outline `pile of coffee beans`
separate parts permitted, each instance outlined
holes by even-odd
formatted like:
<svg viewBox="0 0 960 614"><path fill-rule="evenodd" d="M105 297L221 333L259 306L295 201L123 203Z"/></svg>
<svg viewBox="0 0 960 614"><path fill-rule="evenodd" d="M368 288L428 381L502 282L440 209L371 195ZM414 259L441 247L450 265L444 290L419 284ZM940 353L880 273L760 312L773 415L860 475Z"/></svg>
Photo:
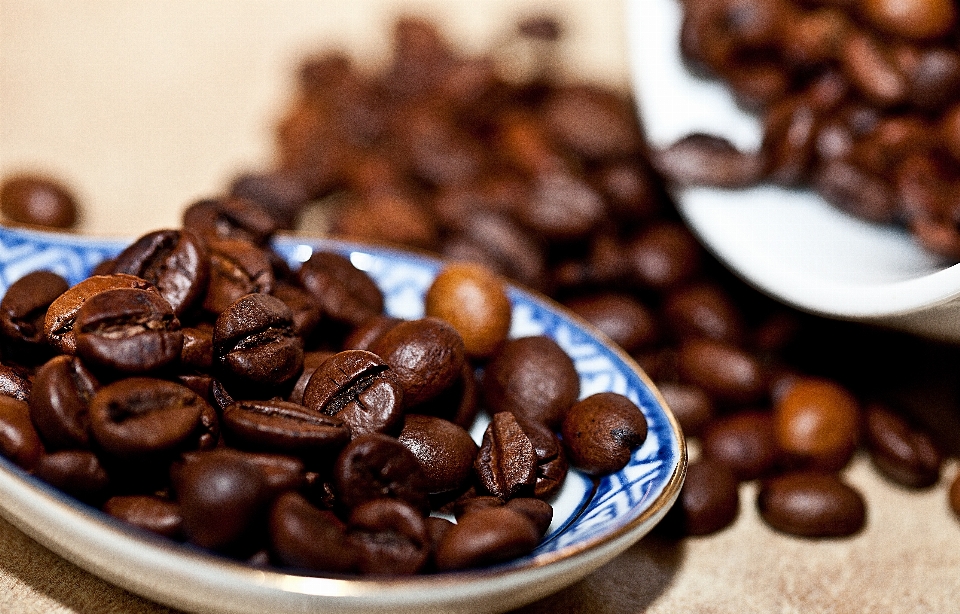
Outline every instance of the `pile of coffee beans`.
<svg viewBox="0 0 960 614"><path fill-rule="evenodd" d="M739 152L720 138L693 133L654 157L657 167L674 181L738 187L761 181L812 187L830 203L864 219L903 226L926 248L949 259L960 260L960 202L956 197L960 174L960 61L957 5L950 0L865 0L861 2L826 0L682 0L681 51L692 69L726 83L742 105L761 116L763 142L758 152Z"/></svg>
<svg viewBox="0 0 960 614"><path fill-rule="evenodd" d="M342 53L330 52L304 59L299 71L297 96L278 122L276 164L237 178L232 192L254 200L291 225L308 204L323 208L336 235L432 250L456 261L480 263L502 275L550 295L599 328L634 357L655 382L695 446L682 497L661 529L679 535L711 533L732 523L740 510L740 483L759 480L758 510L772 528L799 536L830 537L857 533L867 521L867 501L842 476L854 453L868 454L883 475L906 488L926 488L938 481L945 455L958 449L949 428L930 429L932 422L913 407L934 376L939 385L956 386L960 363L957 348L860 325L828 321L776 304L735 279L705 252L677 216L660 170L665 153L648 151L629 96L601 85L567 81L551 69L564 28L551 18L523 20L495 52L461 55L432 24L407 17L396 22L391 60L376 69L363 69ZM700 136L685 143L704 158L689 168L730 185L744 184L743 166L712 166L707 162L744 157L722 142ZM720 0L688 4L691 13L713 7L769 4ZM524 68L505 54L517 46L528 46L534 61ZM514 352L550 356L547 348L515 348Z"/></svg>

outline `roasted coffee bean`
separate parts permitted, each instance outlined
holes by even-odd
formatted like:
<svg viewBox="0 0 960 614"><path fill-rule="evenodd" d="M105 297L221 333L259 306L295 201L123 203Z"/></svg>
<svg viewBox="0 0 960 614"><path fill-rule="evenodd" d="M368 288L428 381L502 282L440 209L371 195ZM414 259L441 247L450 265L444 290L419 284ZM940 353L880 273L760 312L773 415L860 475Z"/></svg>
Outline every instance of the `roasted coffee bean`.
<svg viewBox="0 0 960 614"><path fill-rule="evenodd" d="M487 566L528 554L535 548L540 538L538 528L525 514L504 506L477 509L460 517L455 525L447 530L440 542L435 553L436 567L441 571Z"/></svg>
<svg viewBox="0 0 960 614"><path fill-rule="evenodd" d="M191 370L201 373L210 373L213 363L213 330L212 325L207 324L191 327L183 327L181 331L183 336L183 343L180 358L180 366L184 369Z"/></svg>
<svg viewBox="0 0 960 614"><path fill-rule="evenodd" d="M348 350L330 356L316 368L303 393L303 405L316 412L342 420L354 438L366 433L381 432L396 434L402 428L404 389L396 372L376 354L362 350Z"/></svg>
<svg viewBox="0 0 960 614"><path fill-rule="evenodd" d="M113 261L112 272L134 275L150 282L169 303L178 317L182 316L201 299L209 284L210 260L205 244L195 235L188 230L159 230L145 234L121 252Z"/></svg>
<svg viewBox="0 0 960 614"><path fill-rule="evenodd" d="M540 422L553 429L558 429L567 412L580 395L580 380L572 359L554 340L545 336L532 336L509 340L492 358L486 368L481 384L482 395L489 411L494 413L506 411Z"/></svg>
<svg viewBox="0 0 960 614"><path fill-rule="evenodd" d="M293 332L293 317L290 308L281 300L266 294L255 293L240 297L218 316L213 329L214 367L227 381L246 391L260 387L259 394L286 383L295 381L303 366L303 340Z"/></svg>
<svg viewBox="0 0 960 614"><path fill-rule="evenodd" d="M806 537L842 537L855 534L863 528L866 520L865 503L861 494L834 474L814 472L794 472L769 479L762 484L758 496L757 503L761 518L774 529L790 534Z"/></svg>
<svg viewBox="0 0 960 614"><path fill-rule="evenodd" d="M716 461L702 459L688 464L685 480L677 502L669 512L663 523L663 530L670 534L680 536L694 536L711 534L721 530L732 524L736 520L740 509L737 479L728 467Z"/></svg>
<svg viewBox="0 0 960 614"><path fill-rule="evenodd" d="M89 404L90 429L94 439L108 453L120 458L132 459L172 452L182 447L196 447L205 430L202 419L209 410L208 404L189 388L169 381L143 377L131 377L114 382L97 390Z"/></svg>
<svg viewBox="0 0 960 614"><path fill-rule="evenodd" d="M696 239L681 224L669 222L657 222L646 227L628 242L625 248L624 257L627 261L632 278L641 286L661 290L676 286L691 279L699 270L702 256Z"/></svg>
<svg viewBox="0 0 960 614"><path fill-rule="evenodd" d="M181 509L183 531L189 541L202 547L218 550L227 549L246 539L250 539L259 516L263 514L268 503L265 477L258 467L237 457L221 454L209 453L183 465L177 484L177 501Z"/></svg>
<svg viewBox="0 0 960 614"><path fill-rule="evenodd" d="M268 521L271 551L280 564L297 569L339 573L355 571L358 561L357 551L347 541L347 527L332 511L318 509L299 493L291 491L279 496L271 507Z"/></svg>
<svg viewBox="0 0 960 614"><path fill-rule="evenodd" d="M67 355L59 355L50 360L38 369L34 379L34 390L30 397L31 419L50 450L69 448L88 448L90 439L89 403L99 387L97 379L78 358Z"/></svg>
<svg viewBox="0 0 960 614"><path fill-rule="evenodd" d="M206 199L195 202L185 209L182 218L184 228L206 239L237 239L259 245L265 244L277 230L277 222L260 206L253 201L237 197L229 197L222 199Z"/></svg>
<svg viewBox="0 0 960 614"><path fill-rule="evenodd" d="M87 502L99 502L110 486L110 478L95 453L85 450L62 450L42 455L33 469L33 473L37 478L70 495Z"/></svg>
<svg viewBox="0 0 960 614"><path fill-rule="evenodd" d="M0 395L14 398L18 400L28 402L32 396L33 383L30 377L29 373L20 368L0 364Z"/></svg>
<svg viewBox="0 0 960 614"><path fill-rule="evenodd" d="M476 373L470 361L465 361L461 369L461 374L452 385L435 397L425 402L404 409L408 414L413 413L435 416L446 419L468 430L473 425L480 408L479 393Z"/></svg>
<svg viewBox="0 0 960 614"><path fill-rule="evenodd" d="M707 392L715 401L738 404L752 403L761 401L767 389L767 379L761 364L754 357L730 343L701 338L689 340L681 344L678 359L678 365L682 381L697 386Z"/></svg>
<svg viewBox="0 0 960 614"><path fill-rule="evenodd" d="M333 355L333 352L327 351L306 351L304 354L304 366L302 371L286 400L303 405L304 393L309 381L316 369L321 364L328 358Z"/></svg>
<svg viewBox="0 0 960 614"><path fill-rule="evenodd" d="M343 345L344 350L356 349L359 350L369 350L385 332L401 321L401 319L391 316L385 314L381 314L368 319L365 323L355 328L345 339Z"/></svg>
<svg viewBox="0 0 960 614"><path fill-rule="evenodd" d="M956 6L948 0L913 0L897 2L890 0L867 0L858 6L864 17L873 25L879 29L895 36L925 41L946 35L956 23Z"/></svg>
<svg viewBox="0 0 960 614"><path fill-rule="evenodd" d="M571 464L590 475L606 475L621 470L629 461L633 452L645 441L647 434L647 422L638 406L625 396L612 392L603 392L591 395L573 405L564 419L561 428L562 440Z"/></svg>
<svg viewBox="0 0 960 614"><path fill-rule="evenodd" d="M183 344L183 334L180 329L180 323L169 303L158 292L129 288L119 288L98 293L86 300L77 313L74 324L74 333L77 354L93 368L123 374L143 374L160 370L179 360Z"/></svg>
<svg viewBox="0 0 960 614"><path fill-rule="evenodd" d="M421 203L391 192L370 194L353 207L340 209L331 223L331 230L339 236L356 241L407 245L425 249L432 249L436 245L437 233L436 225L429 212Z"/></svg>
<svg viewBox="0 0 960 614"><path fill-rule="evenodd" d="M913 488L921 488L931 486L939 480L943 457L930 435L915 427L901 416L890 409L878 404L872 404L865 410L865 438L871 460L881 473L898 484Z"/></svg>
<svg viewBox="0 0 960 614"><path fill-rule="evenodd" d="M324 315L334 321L352 326L359 326L369 319L383 312L384 300L382 293L370 276L356 267L346 257L330 252L315 252L299 269L298 278L303 287L311 293L321 308Z"/></svg>
<svg viewBox="0 0 960 614"><path fill-rule="evenodd" d="M231 183L229 193L231 197L255 203L272 217L281 228L292 229L302 208L310 198L303 184L293 174L280 171L261 173L244 173L236 177Z"/></svg>
<svg viewBox="0 0 960 614"><path fill-rule="evenodd" d="M700 336L720 341L739 343L744 335L744 318L730 297L717 284L697 283L674 290L667 295L662 308L664 321L678 338L686 338Z"/></svg>
<svg viewBox="0 0 960 614"><path fill-rule="evenodd" d="M7 396L0 395L0 454L22 468L29 470L34 468L45 451L44 446L31 420L29 405L23 401Z"/></svg>
<svg viewBox="0 0 960 614"><path fill-rule="evenodd" d="M122 495L109 498L103 505L103 511L108 514L138 528L173 539L181 538L183 519L180 511L180 507L177 503L159 497L146 495Z"/></svg>
<svg viewBox="0 0 960 614"><path fill-rule="evenodd" d="M525 205L519 209L517 216L521 223L538 235L554 241L567 242L586 238L604 217L606 212L604 202L598 193L584 181L569 173L561 172L551 172L538 175L533 182L531 194Z"/></svg>
<svg viewBox="0 0 960 614"><path fill-rule="evenodd" d="M717 136L700 133L695 133L686 136L662 150L654 152L651 161L655 168L668 180L679 185L706 185L733 188L754 184L761 176L762 166L760 157L755 154L737 150L729 141Z"/></svg>
<svg viewBox="0 0 960 614"><path fill-rule="evenodd" d="M268 294L273 290L275 278L271 260L264 251L249 241L237 239L209 240L207 244L210 257L210 268L209 281L202 305L204 309L213 314L219 314L227 309L234 302L247 294L256 293Z"/></svg>
<svg viewBox="0 0 960 614"><path fill-rule="evenodd" d="M717 419L706 429L701 439L702 454L729 467L740 481L748 481L769 475L776 467L779 457L772 419L770 413L753 410L740 412Z"/></svg>
<svg viewBox="0 0 960 614"><path fill-rule="evenodd" d="M291 283L278 281L273 288L272 295L286 303L292 312L293 333L305 339L313 333L322 320L322 312L309 293Z"/></svg>
<svg viewBox="0 0 960 614"><path fill-rule="evenodd" d="M541 536L545 535L551 524L553 517L553 507L541 498L531 498L519 497L507 501L504 505L508 508L523 514L532 522Z"/></svg>
<svg viewBox="0 0 960 614"><path fill-rule="evenodd" d="M79 206L68 188L55 179L32 174L20 174L6 179L0 186L0 211L8 221L17 224L56 228L71 228L76 224L79 212Z"/></svg>
<svg viewBox="0 0 960 614"><path fill-rule="evenodd" d="M473 465L479 449L466 429L441 418L416 414L410 414L405 417L403 427L398 437L399 441L416 456L427 480L427 491L432 494L456 490L466 485L473 475Z"/></svg>
<svg viewBox="0 0 960 614"><path fill-rule="evenodd" d="M794 383L776 403L773 411L774 431L778 445L785 455L787 461L800 466L831 471L839 469L846 465L856 448L860 428L859 403L851 393L835 381L815 378L802 378Z"/></svg>
<svg viewBox="0 0 960 614"><path fill-rule="evenodd" d="M0 303L0 333L10 341L28 346L35 346L45 343L44 323L48 307L60 296L69 289L68 283L61 275L48 271L42 270L29 273L9 286Z"/></svg>
<svg viewBox="0 0 960 614"><path fill-rule="evenodd" d="M334 482L342 505L351 509L364 502L383 497L389 497L399 499L424 512L429 509L427 481L417 457L395 438L372 432L353 439L338 456L334 469Z"/></svg>
<svg viewBox="0 0 960 614"><path fill-rule="evenodd" d="M626 157L640 150L642 141L634 116L634 111L628 100L609 89L580 84L555 89L545 103L546 119L552 135L573 152L588 159L619 158Z"/></svg>
<svg viewBox="0 0 960 614"><path fill-rule="evenodd" d="M511 325L511 307L504 281L485 267L469 263L458 263L445 266L431 284L426 293L424 305L425 315L440 318L451 324L461 336L467 356L474 359L483 359L493 354L506 339Z"/></svg>
<svg viewBox="0 0 960 614"><path fill-rule="evenodd" d="M632 353L651 346L658 340L660 333L657 317L645 305L629 294L611 291L577 297L564 302L565 306L597 328L625 351Z"/></svg>
<svg viewBox="0 0 960 614"><path fill-rule="evenodd" d="M476 475L480 483L487 492L503 500L521 496L532 497L537 479L537 456L533 443L515 416L510 412L496 412L492 417L484 433L481 444L474 463Z"/></svg>
<svg viewBox="0 0 960 614"><path fill-rule="evenodd" d="M242 451L227 447L222 447L209 451L188 451L181 456L181 462L171 465L171 480L174 485L178 483L183 466L197 460L208 458L212 455L227 455L241 460L256 466L262 471L266 488L270 494L278 495L286 491L300 488L306 484L306 475L304 462L296 457L288 455Z"/></svg>
<svg viewBox="0 0 960 614"><path fill-rule="evenodd" d="M569 468L569 464L565 450L559 438L550 428L539 422L517 416L516 419L533 446L536 459L536 480L534 486L534 497L542 499L549 499L559 492L566 478Z"/></svg>
<svg viewBox="0 0 960 614"><path fill-rule="evenodd" d="M655 383L668 407L676 417L684 433L693 436L700 435L715 415L715 408L710 396L697 386L675 382L664 381Z"/></svg>
<svg viewBox="0 0 960 614"><path fill-rule="evenodd" d="M141 278L125 274L112 274L108 275L89 277L68 289L50 304L44 320L44 336L49 344L59 352L73 355L76 351L76 342L74 328L75 319L82 305L91 297L103 291L122 288L156 291L151 283Z"/></svg>
<svg viewBox="0 0 960 614"><path fill-rule="evenodd" d="M315 412L295 403L275 400L249 401L235 401L223 410L223 425L226 437L233 445L245 449L286 454L315 459L334 455L346 445L351 436L350 427L337 417Z"/></svg>
<svg viewBox="0 0 960 614"><path fill-rule="evenodd" d="M423 516L419 510L398 499L382 498L364 502L353 508L348 521L349 544L357 551L359 572L369 574L409 575L421 571L431 554L431 543Z"/></svg>
<svg viewBox="0 0 960 614"><path fill-rule="evenodd" d="M403 390L404 404L409 407L430 400L449 388L460 377L463 364L466 359L463 340L455 328L445 321L430 316L414 320L407 320L397 324L382 335L370 350L378 354L396 375Z"/></svg>

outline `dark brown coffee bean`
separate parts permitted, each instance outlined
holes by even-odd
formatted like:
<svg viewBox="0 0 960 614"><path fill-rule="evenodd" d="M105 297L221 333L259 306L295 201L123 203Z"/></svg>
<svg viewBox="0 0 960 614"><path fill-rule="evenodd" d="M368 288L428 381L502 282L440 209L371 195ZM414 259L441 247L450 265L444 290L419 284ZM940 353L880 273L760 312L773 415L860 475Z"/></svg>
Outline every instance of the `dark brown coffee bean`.
<svg viewBox="0 0 960 614"><path fill-rule="evenodd" d="M888 49L881 41L864 31L852 31L844 40L840 53L840 60L844 73L856 90L872 103L882 108L898 104L906 98L908 91L905 76L901 74L889 53Z"/></svg>
<svg viewBox="0 0 960 614"><path fill-rule="evenodd" d="M475 460L475 473L480 483L486 491L502 500L520 496L528 497L533 495L537 477L537 456L533 443L512 412L497 412L492 417L484 433L480 447Z"/></svg>
<svg viewBox="0 0 960 614"><path fill-rule="evenodd" d="M210 260L205 244L194 234L186 230L159 230L144 235L124 250L114 259L113 272L134 275L149 281L170 304L177 316L182 316L201 299L209 284Z"/></svg>
<svg viewBox="0 0 960 614"><path fill-rule="evenodd" d="M904 1L882 0L867 0L857 5L861 13L871 24L880 30L895 36L924 41L941 37L949 33L956 21L956 6L948 0L912 0Z"/></svg>
<svg viewBox="0 0 960 614"><path fill-rule="evenodd" d="M562 423L562 440L571 464L590 475L606 475L621 470L629 461L633 452L645 441L647 434L647 422L638 406L625 396L610 391L591 395L573 405Z"/></svg>
<svg viewBox="0 0 960 614"><path fill-rule="evenodd" d="M227 440L239 448L314 458L331 456L343 448L350 439L350 429L340 418L311 411L300 405L284 401L273 400L253 401L236 401L223 410L223 424Z"/></svg>
<svg viewBox="0 0 960 614"><path fill-rule="evenodd" d="M629 156L639 150L642 142L634 115L634 111L629 101L611 90L587 85L572 85L555 89L545 105L546 119L552 135L575 154L591 159L597 159Z"/></svg>
<svg viewBox="0 0 960 614"><path fill-rule="evenodd" d="M531 498L519 497L507 501L504 505L508 508L523 514L532 522L541 536L545 535L551 524L553 517L553 507L541 498Z"/></svg>
<svg viewBox="0 0 960 614"><path fill-rule="evenodd" d="M195 447L205 430L202 419L209 407L205 401L185 386L163 380L141 377L133 377L120 380L99 389L90 400L89 408L90 430L97 443L109 454L122 458L135 458L171 452L182 446Z"/></svg>
<svg viewBox="0 0 960 614"><path fill-rule="evenodd" d="M631 295L621 292L609 291L578 297L564 302L565 306L597 328L626 351L632 353L651 346L658 340L660 332L656 316L642 303Z"/></svg>
<svg viewBox="0 0 960 614"><path fill-rule="evenodd" d="M449 388L460 377L463 364L466 360L463 340L455 328L445 321L434 317L425 317L419 319L400 322L381 336L371 349L374 353L378 354L396 375L403 390L404 404L409 407L430 400Z"/></svg>
<svg viewBox="0 0 960 614"><path fill-rule="evenodd" d="M333 512L315 507L299 493L287 492L279 497L271 507L268 524L270 537L271 551L280 564L299 569L341 573L354 571L357 565L357 553L347 541L347 527Z"/></svg>
<svg viewBox="0 0 960 614"><path fill-rule="evenodd" d="M255 293L240 297L217 317L213 331L214 366L227 382L244 391L258 392L260 397L270 389L295 380L303 366L303 340L293 332L293 319L291 310L283 301L267 294Z"/></svg>
<svg viewBox="0 0 960 614"><path fill-rule="evenodd" d="M331 230L339 236L351 240L365 242L397 244L431 250L436 245L437 237L436 224L425 207L419 202L392 192L386 193L375 193L339 209L331 221Z"/></svg>
<svg viewBox="0 0 960 614"><path fill-rule="evenodd" d="M511 279L516 280L528 287L537 289L543 286L546 263L546 248L541 238L523 230L506 215L487 211L477 211L465 218L453 237L446 241L441 253L449 260L477 262Z"/></svg>
<svg viewBox="0 0 960 614"><path fill-rule="evenodd" d="M123 495L109 498L103 505L104 512L135 527L173 539L181 538L183 520L178 503L157 497L146 495Z"/></svg>
<svg viewBox="0 0 960 614"><path fill-rule="evenodd" d="M505 282L486 267L470 263L456 263L445 266L431 284L426 293L424 305L425 315L443 319L454 327L462 338L467 355L472 358L486 358L493 354L506 339L510 329L512 308L506 292Z"/></svg>
<svg viewBox="0 0 960 614"><path fill-rule="evenodd" d="M447 420L441 418L416 414L410 414L405 417L403 427L398 437L399 441L416 456L426 477L428 492L432 494L456 490L464 486L473 475L473 465L479 449L467 430Z"/></svg>
<svg viewBox="0 0 960 614"><path fill-rule="evenodd" d="M930 435L913 426L904 418L885 406L874 404L867 407L865 414L865 437L871 460L881 473L898 484L913 488L923 488L933 485L939 480L943 457Z"/></svg>
<svg viewBox="0 0 960 614"><path fill-rule="evenodd" d="M273 296L283 301L291 309L294 334L306 339L315 331L322 320L322 311L308 292L288 282L278 281L272 291Z"/></svg>
<svg viewBox="0 0 960 614"><path fill-rule="evenodd" d="M659 213L664 204L664 197L660 191L658 184L659 178L643 160L622 161L616 160L602 166L595 178L595 183L608 202L608 211L618 219L628 220L649 219Z"/></svg>
<svg viewBox="0 0 960 614"><path fill-rule="evenodd" d="M36 346L45 342L44 331L44 322L49 305L69 288L68 282L61 276L53 272L40 270L29 273L10 285L0 302L0 333L11 341L29 346Z"/></svg>
<svg viewBox="0 0 960 614"><path fill-rule="evenodd" d="M39 479L83 501L90 502L98 502L110 486L110 478L95 453L84 450L62 450L43 455L33 469L33 474Z"/></svg>
<svg viewBox="0 0 960 614"><path fill-rule="evenodd" d="M337 492L343 505L351 509L364 502L383 497L389 497L399 499L424 512L430 508L427 498L427 481L416 456L396 439L383 434L373 433L354 438L344 449L337 458L334 469L334 479Z"/></svg>
<svg viewBox="0 0 960 614"><path fill-rule="evenodd" d="M29 373L20 368L7 365L0 364L0 395L11 397L21 401L28 402L32 396L33 383L30 377Z"/></svg>
<svg viewBox="0 0 960 614"><path fill-rule="evenodd" d="M68 188L56 180L32 174L10 176L0 186L0 211L11 223L56 228L70 228L75 225L78 217L78 204Z"/></svg>
<svg viewBox="0 0 960 614"><path fill-rule="evenodd" d="M686 475L678 500L665 519L663 529L669 533L680 536L694 536L711 534L726 528L736 520L740 509L737 479L729 468L716 461L703 459L689 463Z"/></svg>
<svg viewBox="0 0 960 614"><path fill-rule="evenodd" d="M203 301L203 308L213 314L219 314L224 311L234 302L247 294L256 293L270 294L276 281L270 258L264 251L249 241L233 239L207 241L210 258L210 270L208 286Z"/></svg>
<svg viewBox="0 0 960 614"><path fill-rule="evenodd" d="M775 404L773 413L774 429L778 445L786 456L787 461L807 467L831 471L839 469L846 465L856 448L860 426L859 403L851 393L838 383L830 380L813 378L804 378L795 382Z"/></svg>
<svg viewBox="0 0 960 614"><path fill-rule="evenodd" d="M538 529L525 514L503 506L484 509L477 509L460 517L455 525L446 532L437 548L435 559L437 568L442 571L486 566L516 558L531 553L540 540Z"/></svg>
<svg viewBox="0 0 960 614"><path fill-rule="evenodd" d="M697 386L675 382L664 381L656 383L657 387L668 407L676 417L684 433L693 436L699 435L712 419L715 413L714 405L709 395Z"/></svg>
<svg viewBox="0 0 960 614"><path fill-rule="evenodd" d="M384 333L395 325L399 323L402 319L383 314L373 317L354 329L347 337L344 341L342 349L347 350L355 349L358 350L369 350Z"/></svg>
<svg viewBox="0 0 960 614"><path fill-rule="evenodd" d="M482 394L489 412L507 411L544 424L552 429L558 429L569 409L578 398L580 391L580 380L572 359L553 339L545 336L533 336L510 340L493 356L484 373L481 385Z"/></svg>
<svg viewBox="0 0 960 614"><path fill-rule="evenodd" d="M730 468L739 480L747 481L767 476L775 467L779 459L778 449L773 429L773 421L769 413L758 411L745 411L719 418L707 427L701 439L702 453L705 457L718 461Z"/></svg>
<svg viewBox="0 0 960 614"><path fill-rule="evenodd" d="M292 229L297 221L300 211L310 198L304 186L293 174L281 171L242 173L231 182L229 192L232 197L255 203L272 217L281 228Z"/></svg>
<svg viewBox="0 0 960 614"><path fill-rule="evenodd" d="M431 545L424 518L419 510L400 500L389 498L382 498L364 502L353 508L348 521L349 544L357 551L359 572L369 574L407 575L416 573L424 567L431 552Z"/></svg>
<svg viewBox="0 0 960 614"><path fill-rule="evenodd" d="M524 206L519 209L517 217L522 224L536 234L549 240L564 242L586 238L605 216L605 205L599 194L585 182L569 173L563 172L540 173L533 181L531 194Z"/></svg>
<svg viewBox="0 0 960 614"><path fill-rule="evenodd" d="M660 290L678 285L692 278L698 271L700 266L701 252L697 240L680 223L659 222L649 226L629 241L626 246L624 256L628 263L632 278L641 286Z"/></svg>
<svg viewBox="0 0 960 614"><path fill-rule="evenodd" d="M183 344L180 356L180 365L183 369L195 371L201 373L210 373L213 365L213 325L206 324L201 326L185 327L181 329L183 336Z"/></svg>
<svg viewBox="0 0 960 614"><path fill-rule="evenodd" d="M180 323L169 303L158 292L129 288L120 288L101 292L89 298L78 311L74 323L74 332L77 354L93 368L123 374L143 374L160 370L179 360L183 344L183 335L180 329Z"/></svg>
<svg viewBox="0 0 960 614"><path fill-rule="evenodd" d="M773 105L764 113L763 138L761 149L766 177L778 183L789 185L798 184L808 179L821 124L818 112L806 95L790 96Z"/></svg>
<svg viewBox="0 0 960 614"><path fill-rule="evenodd" d="M0 396L0 454L22 468L29 470L34 468L39 461L44 452L44 446L31 420L29 405L23 401L7 396Z"/></svg>
<svg viewBox="0 0 960 614"><path fill-rule="evenodd" d="M329 416L334 416L343 421L354 437L367 433L380 432L395 434L402 428L404 391L397 373L376 354L362 350L348 350L331 356L315 369L303 393L304 405L313 411Z"/></svg>
<svg viewBox="0 0 960 614"><path fill-rule="evenodd" d="M76 316L85 301L103 291L122 288L130 288L156 291L150 282L135 276L124 274L113 274L109 275L89 277L70 288L53 301L47 310L44 322L44 337L51 346L62 353L73 354L77 351L74 326Z"/></svg>
<svg viewBox="0 0 960 614"><path fill-rule="evenodd" d="M218 550L226 549L245 539L250 539L253 528L263 514L268 503L264 475L258 467L235 456L209 453L183 465L177 485L177 500L181 510L183 531L189 541L202 547Z"/></svg>
<svg viewBox="0 0 960 614"><path fill-rule="evenodd" d="M299 281L306 290L311 293L321 308L324 315L334 321L358 327L370 318L383 313L384 301L382 293L368 274L355 267L346 257L330 252L315 252L300 268L298 274Z"/></svg>
<svg viewBox="0 0 960 614"><path fill-rule="evenodd" d="M470 429L473 425L480 408L479 391L476 373L470 361L465 361L461 370L461 375L452 385L435 397L425 402L405 408L407 414L413 413L440 417L448 420L466 429Z"/></svg>
<svg viewBox="0 0 960 614"><path fill-rule="evenodd" d="M806 537L842 537L855 534L863 528L866 520L865 504L861 494L834 474L814 472L797 472L782 475L764 482L758 494L757 504L762 519L773 528L784 533Z"/></svg>
<svg viewBox="0 0 960 614"><path fill-rule="evenodd" d="M762 167L760 158L755 154L739 151L730 142L723 138L702 133L695 133L686 136L662 150L654 152L651 160L654 167L670 181L680 185L702 185L734 188L750 185L756 182L761 175Z"/></svg>
<svg viewBox="0 0 960 614"><path fill-rule="evenodd" d="M37 372L34 379L34 390L30 398L31 418L44 441L51 450L67 448L88 448L90 439L88 410L90 401L99 387L97 379L78 358L66 355L61 355L53 358L42 366Z"/></svg>
<svg viewBox="0 0 960 614"><path fill-rule="evenodd" d="M234 457L258 467L263 473L265 486L271 495L278 495L288 490L298 489L306 484L305 464L302 460L290 455L242 451L227 447L221 447L210 451L188 451L181 456L181 461L172 465L170 470L171 480L174 485L178 483L183 466L199 459L204 459L214 455L228 455Z"/></svg>
<svg viewBox="0 0 960 614"><path fill-rule="evenodd" d="M185 209L182 218L184 228L206 239L237 239L259 245L265 244L277 230L277 223L269 213L253 201L237 197L230 197L223 199L206 199L195 202Z"/></svg>
<svg viewBox="0 0 960 614"><path fill-rule="evenodd" d="M678 338L687 338L697 336L734 343L740 342L744 333L744 319L734 302L718 285L710 283L697 283L674 290L666 296L663 306L663 319Z"/></svg>
<svg viewBox="0 0 960 614"><path fill-rule="evenodd" d="M329 357L333 355L333 352L327 351L308 351L304 353L304 366L302 371L286 400L295 403L303 405L304 393L310 379L318 366Z"/></svg>
<svg viewBox="0 0 960 614"><path fill-rule="evenodd" d="M746 352L729 343L700 338L689 340L681 345L678 357L678 364L682 380L701 388L717 401L737 404L752 403L762 400L767 388L766 376L757 360Z"/></svg>
<svg viewBox="0 0 960 614"><path fill-rule="evenodd" d="M813 185L826 200L837 207L865 219L877 222L891 222L894 217L896 204L893 199L892 186L883 178L875 175L845 160L831 160L817 169L813 175Z"/></svg>

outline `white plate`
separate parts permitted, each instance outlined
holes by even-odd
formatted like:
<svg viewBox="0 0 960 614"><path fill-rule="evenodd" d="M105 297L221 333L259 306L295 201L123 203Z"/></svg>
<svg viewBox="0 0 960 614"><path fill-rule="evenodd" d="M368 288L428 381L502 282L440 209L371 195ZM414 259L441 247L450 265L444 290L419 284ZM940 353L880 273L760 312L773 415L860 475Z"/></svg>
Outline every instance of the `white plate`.
<svg viewBox="0 0 960 614"><path fill-rule="evenodd" d="M812 192L762 185L746 190L687 188L673 192L682 216L711 252L748 282L769 295L802 310L834 318L865 321L898 328L939 339L960 341L960 268L925 251L902 229L869 223L839 211ZM642 123L652 147L664 147L692 132L703 132L724 137L743 150L757 150L762 135L758 119L737 106L724 84L694 76L682 63L678 41L681 18L680 0L628 0L626 7L629 49L635 95Z"/></svg>

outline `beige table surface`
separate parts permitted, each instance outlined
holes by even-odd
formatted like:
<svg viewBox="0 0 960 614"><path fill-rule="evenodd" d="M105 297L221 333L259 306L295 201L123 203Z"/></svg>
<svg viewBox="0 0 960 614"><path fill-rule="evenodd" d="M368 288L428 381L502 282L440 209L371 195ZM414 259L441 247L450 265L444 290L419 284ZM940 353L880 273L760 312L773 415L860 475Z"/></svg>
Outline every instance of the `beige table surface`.
<svg viewBox="0 0 960 614"><path fill-rule="evenodd" d="M260 165L271 156L273 123L290 92L295 61L306 53L332 44L368 58L384 52L388 23L410 3L387 0L337 3L287 0L173 0L150 2L127 0L0 0L0 174L26 168L54 173L74 186L84 203L84 232L127 236L179 223L180 210L194 198L217 192L235 172ZM744 486L742 512L735 526L719 535L672 544L649 537L578 584L522 610L529 613L616 612L652 613L833 612L960 612L960 525L946 506L946 485L957 469L949 464L940 485L918 494L885 484L862 458L849 471L849 479L864 491L870 511L866 530L852 539L816 543L775 534L759 521L752 501L753 485ZM416 3L471 50L494 41L498 26L533 7L558 6L566 15L570 36L564 63L572 73L626 88L628 82L621 6L615 1L543 2L474 1ZM103 613L170 611L106 583L46 550L0 519L0 612L13 614L62 612Z"/></svg>

